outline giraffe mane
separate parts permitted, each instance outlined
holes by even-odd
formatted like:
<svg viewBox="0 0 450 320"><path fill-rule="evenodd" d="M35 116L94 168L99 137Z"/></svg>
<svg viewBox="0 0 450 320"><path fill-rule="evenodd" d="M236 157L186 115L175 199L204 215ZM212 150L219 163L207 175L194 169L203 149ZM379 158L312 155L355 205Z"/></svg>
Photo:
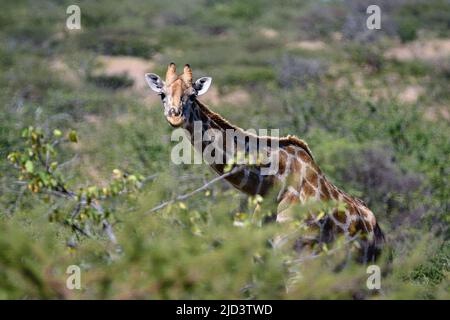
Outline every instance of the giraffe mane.
<svg viewBox="0 0 450 320"><path fill-rule="evenodd" d="M225 118L209 109L205 104L196 99L196 101L201 110L208 116L218 125L222 128L227 129L232 129L250 136L255 136L259 139L278 140L281 146L287 146L292 145L297 146L305 150L309 156L313 159L312 153L307 143L303 140L293 135L288 135L284 137L263 136L259 136L249 132L247 132L243 129L237 126L232 124L227 120Z"/></svg>

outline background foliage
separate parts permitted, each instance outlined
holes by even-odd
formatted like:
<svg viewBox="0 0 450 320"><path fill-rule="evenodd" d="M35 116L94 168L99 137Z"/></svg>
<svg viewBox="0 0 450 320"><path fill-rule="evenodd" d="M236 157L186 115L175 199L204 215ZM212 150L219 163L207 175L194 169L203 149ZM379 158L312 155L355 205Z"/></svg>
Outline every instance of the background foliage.
<svg viewBox="0 0 450 320"><path fill-rule="evenodd" d="M199 0L185 1L80 1L82 31L72 31L65 29L66 9L73 1L16 1L0 1L0 236L0 298L290 298L378 298L401 299L412 298L449 299L449 165L450 75L449 2L445 0L325 1L268 0L246 1ZM380 259L383 275L380 292L367 291L365 267L351 264L339 272L336 267L343 258L341 251L298 263L294 253L287 249L273 250L267 240L287 230L285 226L244 223L253 209L253 202L224 183L152 214L149 210L163 201L196 188L215 176L205 165L175 166L170 162L170 128L164 120L159 100L142 84L144 72L162 72L169 61L192 64L195 76L213 76L213 87L204 99L213 109L243 128L280 128L283 135L295 134L308 142L319 165L337 186L363 199L376 214L389 239L391 260ZM7 154L26 148L21 132L31 126L50 138L57 128L62 137L76 129L79 142L59 145L53 156L65 184L81 196L88 189L91 197L98 198L102 190L118 184L117 193L100 200L111 214L117 245L104 233L98 232L82 238L63 220L75 210L72 203L53 195L35 194L19 178L20 173L7 158ZM378 4L382 10L382 30L369 32L365 26L367 5ZM66 268L73 263L82 268L82 290L66 290ZM21 173L52 184L51 176L37 176L28 161L38 161L32 156L17 164ZM139 172L139 191L134 190L137 181L131 179L133 193L121 192L128 187L130 172Z"/></svg>

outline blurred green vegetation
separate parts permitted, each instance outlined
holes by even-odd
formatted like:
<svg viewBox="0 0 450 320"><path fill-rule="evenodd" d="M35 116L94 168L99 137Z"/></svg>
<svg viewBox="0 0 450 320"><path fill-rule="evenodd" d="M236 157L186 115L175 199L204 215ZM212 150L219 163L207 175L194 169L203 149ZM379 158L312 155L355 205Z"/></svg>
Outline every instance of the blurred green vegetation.
<svg viewBox="0 0 450 320"><path fill-rule="evenodd" d="M449 153L450 58L447 49L428 50L428 43L449 43L449 2L444 0L325 1L269 0L245 1L200 0L186 1L80 1L82 31L65 29L66 9L72 1L16 1L0 1L0 214L0 298L152 298L199 298L350 299L369 298L406 299L410 298L449 299ZM285 225L234 224L236 217L246 217L254 211L244 196L224 183L215 185L212 189L149 215L149 210L163 201L196 188L215 175L205 166L176 166L170 162L170 129L163 117L160 102L138 84L146 71L163 74L168 62L191 63L195 77L213 76L213 87L204 99L213 109L243 128L279 128L282 135L295 134L308 142L319 165L334 184L364 200L375 213L391 246L379 263L383 271L382 290L374 293L366 289L366 267L352 264L337 272L343 259L341 251L299 263L289 249L272 250L268 240L287 231ZM31 125L47 131L77 129L81 142L61 147L59 162L69 185L76 189L93 185L106 186L114 169L157 177L125 201L113 199L108 204L115 208L115 231L120 248L111 245L105 235L71 242L71 231L51 221L54 207L18 182L18 174L7 160L7 154L22 147L21 130ZM129 55L147 63L143 68L126 73L97 72L99 55L111 60ZM379 4L382 11L382 30L366 33L365 10L369 4ZM82 268L82 291L65 289L66 268L73 263ZM420 55L411 55L411 48L422 45Z"/></svg>

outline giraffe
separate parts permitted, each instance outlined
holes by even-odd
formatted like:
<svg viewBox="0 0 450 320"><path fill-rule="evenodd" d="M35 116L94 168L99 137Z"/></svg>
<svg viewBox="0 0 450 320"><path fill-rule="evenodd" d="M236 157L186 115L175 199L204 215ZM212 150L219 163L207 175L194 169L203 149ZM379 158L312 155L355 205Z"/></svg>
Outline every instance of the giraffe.
<svg viewBox="0 0 450 320"><path fill-rule="evenodd" d="M256 136L229 122L198 100L198 96L206 93L212 82L211 77L202 77L193 82L191 66L184 65L183 73L177 75L175 63L169 63L164 81L155 73L146 73L145 78L150 88L160 95L164 109L164 117L174 129L180 127L186 130L194 147L201 152L213 142L204 139L200 144L194 144L195 122L200 123L202 134L213 128L223 137L222 150L227 150L227 144L238 144L237 138L230 141L225 140L226 130L233 130L256 139L258 145L266 146L263 152L278 156L277 169L274 174L262 175L263 165L233 165L239 169L225 178L231 185L248 195L273 196L276 207L276 221L281 222L290 220L290 213L295 204L305 204L312 201L332 201L342 205L336 205L332 212L326 215L310 212L305 222L307 229L312 231L313 236L302 237L296 241L295 247L300 251L306 247L310 248L319 243L330 243L339 235L344 235L346 239L355 239L359 247L357 260L364 263L375 260L380 253L385 241L384 236L372 211L360 200L347 194L329 181L316 163L307 143L291 134L285 137ZM226 172L226 162L220 161L209 164L217 174L222 175ZM248 151L248 140L244 140L244 147Z"/></svg>

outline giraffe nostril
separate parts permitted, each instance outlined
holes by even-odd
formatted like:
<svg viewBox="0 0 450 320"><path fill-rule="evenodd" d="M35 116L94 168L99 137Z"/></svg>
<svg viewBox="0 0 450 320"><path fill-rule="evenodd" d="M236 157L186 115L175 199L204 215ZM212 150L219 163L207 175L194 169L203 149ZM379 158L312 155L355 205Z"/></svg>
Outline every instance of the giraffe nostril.
<svg viewBox="0 0 450 320"><path fill-rule="evenodd" d="M169 111L169 116L180 116L181 114L181 110L175 108L171 108Z"/></svg>

